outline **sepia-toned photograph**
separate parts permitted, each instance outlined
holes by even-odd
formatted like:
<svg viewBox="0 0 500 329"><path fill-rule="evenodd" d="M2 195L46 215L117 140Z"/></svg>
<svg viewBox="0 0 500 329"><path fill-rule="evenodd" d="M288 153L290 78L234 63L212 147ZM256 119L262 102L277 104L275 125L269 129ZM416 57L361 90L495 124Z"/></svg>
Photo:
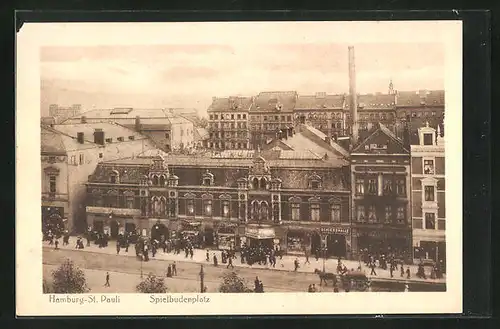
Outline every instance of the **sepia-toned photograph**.
<svg viewBox="0 0 500 329"><path fill-rule="evenodd" d="M40 262L36 283L44 302L56 308L75 304L95 306L122 303L129 293L148 296L142 304L189 303L207 304L226 293L242 298L256 294L280 297L284 304L288 294L306 293L304 298L320 295L326 302L340 296L384 296L380 304L403 292L402 302L418 295L420 304L450 291L449 276L461 278L461 269L449 265L454 257L461 263L461 208L450 214L450 206L460 205L461 195L450 195L450 140L461 136L461 122L448 120L449 113L461 118L460 103L460 90L449 91L450 80L462 82L449 77L449 49L443 40L446 34L432 25L421 33L429 37L403 41L373 33L347 38L319 31L337 31L340 23L312 22L306 24L290 23L189 23L151 24L160 33L170 31L163 39L147 44L131 31L129 43L101 42L98 35L86 34L88 41L38 45L38 90L27 115L40 121L32 125L40 159L39 183L31 187L38 196L31 208L39 208L28 219L37 254L23 256L25 262ZM103 35L127 34L127 24L119 24ZM461 192L461 171L453 173L456 191ZM228 37L210 33L224 30ZM457 237L450 246L449 234Z"/></svg>

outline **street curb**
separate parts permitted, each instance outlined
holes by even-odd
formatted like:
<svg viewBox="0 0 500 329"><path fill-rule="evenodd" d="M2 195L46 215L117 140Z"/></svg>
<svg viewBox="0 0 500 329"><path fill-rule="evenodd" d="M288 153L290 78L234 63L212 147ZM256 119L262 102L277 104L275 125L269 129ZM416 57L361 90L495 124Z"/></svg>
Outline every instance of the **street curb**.
<svg viewBox="0 0 500 329"><path fill-rule="evenodd" d="M389 279L391 278L374 277L366 275L369 280L377 282L391 282L405 284L425 284L446 285L446 281L442 282L413 280ZM236 264L232 263L235 268L244 268L264 271L268 270L280 272L299 273L316 275L313 271L309 272L299 271L295 271L287 269L271 268L262 268L246 266L241 266L241 264ZM65 248L59 248L59 250L64 250L76 252L80 252L96 254L102 254L114 256L119 256L132 257L137 258L134 250L132 254L116 254L101 252L90 250L76 250ZM150 260L169 262L187 263L191 263L203 265L212 265L212 263L201 263L196 261L184 260L172 260L155 258L151 257ZM43 246L42 245L42 249L54 250L54 248Z"/></svg>

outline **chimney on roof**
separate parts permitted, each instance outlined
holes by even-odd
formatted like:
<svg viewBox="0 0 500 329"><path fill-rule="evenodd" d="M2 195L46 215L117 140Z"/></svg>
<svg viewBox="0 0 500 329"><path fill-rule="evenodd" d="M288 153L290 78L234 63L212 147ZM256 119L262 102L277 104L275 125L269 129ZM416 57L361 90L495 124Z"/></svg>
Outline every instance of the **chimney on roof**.
<svg viewBox="0 0 500 329"><path fill-rule="evenodd" d="M104 137L104 131L101 131L103 130L99 128L95 128L94 135L94 143L100 145L104 145L105 138Z"/></svg>
<svg viewBox="0 0 500 329"><path fill-rule="evenodd" d="M138 132L142 131L141 130L141 123L140 116L136 116L135 121L135 130Z"/></svg>
<svg viewBox="0 0 500 329"><path fill-rule="evenodd" d="M213 102L217 100L217 97L213 96L212 99Z"/></svg>
<svg viewBox="0 0 500 329"><path fill-rule="evenodd" d="M348 49L349 57L349 89L351 117L352 140L353 144L356 144L358 139L358 128L357 105L357 100L356 83L355 60L354 47L349 45Z"/></svg>
<svg viewBox="0 0 500 329"><path fill-rule="evenodd" d="M87 121L86 116L82 116L81 119L81 123L83 124L87 123Z"/></svg>
<svg viewBox="0 0 500 329"><path fill-rule="evenodd" d="M84 133L82 132L78 132L77 135L77 140L79 144L84 144Z"/></svg>

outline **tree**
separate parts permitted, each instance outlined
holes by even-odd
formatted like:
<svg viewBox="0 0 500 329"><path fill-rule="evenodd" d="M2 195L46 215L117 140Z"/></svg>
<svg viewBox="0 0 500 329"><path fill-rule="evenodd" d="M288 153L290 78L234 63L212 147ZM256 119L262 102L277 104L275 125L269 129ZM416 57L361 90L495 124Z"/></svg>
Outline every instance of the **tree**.
<svg viewBox="0 0 500 329"><path fill-rule="evenodd" d="M228 273L223 276L223 280L219 288L219 292L224 293L239 293L252 292L252 290L247 287L246 284L245 280L241 278L234 272L229 272L231 273Z"/></svg>
<svg viewBox="0 0 500 329"><path fill-rule="evenodd" d="M136 290L141 293L166 293L167 289L165 285L164 278L158 277L155 275L151 273L149 273L149 274L142 282L137 285Z"/></svg>
<svg viewBox="0 0 500 329"><path fill-rule="evenodd" d="M85 273L78 267L68 258L60 267L52 272L53 281L52 288L54 293L85 293L90 290L87 286L86 282Z"/></svg>

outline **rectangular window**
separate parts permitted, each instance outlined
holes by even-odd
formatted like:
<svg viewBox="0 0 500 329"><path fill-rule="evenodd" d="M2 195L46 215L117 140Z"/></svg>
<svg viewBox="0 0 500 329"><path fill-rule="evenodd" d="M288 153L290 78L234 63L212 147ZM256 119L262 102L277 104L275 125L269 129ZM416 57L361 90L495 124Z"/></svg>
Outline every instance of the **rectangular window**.
<svg viewBox="0 0 500 329"><path fill-rule="evenodd" d="M397 195L402 196L406 196L406 186L405 179L403 178L398 178L396 181L396 191Z"/></svg>
<svg viewBox="0 0 500 329"><path fill-rule="evenodd" d="M435 192L434 186L426 186L424 187L425 191L425 201L435 201L434 194L434 190Z"/></svg>
<svg viewBox="0 0 500 329"><path fill-rule="evenodd" d="M285 121L285 116L281 116L281 120L284 121Z"/></svg>
<svg viewBox="0 0 500 329"><path fill-rule="evenodd" d="M110 178L110 182L113 184L117 183L116 182L116 176L114 175L113 174Z"/></svg>
<svg viewBox="0 0 500 329"><path fill-rule="evenodd" d="M216 113L214 116L215 120L218 120L218 115Z"/></svg>
<svg viewBox="0 0 500 329"><path fill-rule="evenodd" d="M377 216L376 214L376 210L375 206L371 205L373 206L369 206L368 211L368 222L373 223L378 222Z"/></svg>
<svg viewBox="0 0 500 329"><path fill-rule="evenodd" d="M52 193L56 193L56 177L54 176L50 176L49 181L50 183L49 188L49 192Z"/></svg>
<svg viewBox="0 0 500 329"><path fill-rule="evenodd" d="M319 204L311 204L311 221L319 222L320 220L320 209Z"/></svg>
<svg viewBox="0 0 500 329"><path fill-rule="evenodd" d="M192 216L194 215L194 201L193 199L189 199L188 198L187 203L186 209L187 215Z"/></svg>
<svg viewBox="0 0 500 329"><path fill-rule="evenodd" d="M430 174L430 175L434 174L434 160L424 160L424 174Z"/></svg>
<svg viewBox="0 0 500 329"><path fill-rule="evenodd" d="M384 178L383 181L383 191L384 195L388 195L392 194L393 190L392 185L393 184L392 179L388 178Z"/></svg>
<svg viewBox="0 0 500 329"><path fill-rule="evenodd" d="M170 134L168 133L166 133L165 136L166 139L170 139Z"/></svg>
<svg viewBox="0 0 500 329"><path fill-rule="evenodd" d="M76 165L76 158L73 154L73 156L71 156L71 159L70 164L75 165Z"/></svg>
<svg viewBox="0 0 500 329"><path fill-rule="evenodd" d="M79 164L82 165L83 165L84 161L84 154L80 154L79 157Z"/></svg>
<svg viewBox="0 0 500 329"><path fill-rule="evenodd" d="M243 114L243 119L246 119L246 114Z"/></svg>
<svg viewBox="0 0 500 329"><path fill-rule="evenodd" d="M222 212L222 217L227 218L229 218L230 214L229 202L228 201L224 201L223 203Z"/></svg>
<svg viewBox="0 0 500 329"><path fill-rule="evenodd" d="M363 195L364 193L364 179L362 179L358 178L357 180L356 178L356 194L359 195Z"/></svg>
<svg viewBox="0 0 500 329"><path fill-rule="evenodd" d="M319 189L320 186L318 181L311 181L311 188L314 189Z"/></svg>
<svg viewBox="0 0 500 329"><path fill-rule="evenodd" d="M238 114L237 117L238 120L241 119L241 114Z"/></svg>
<svg viewBox="0 0 500 329"><path fill-rule="evenodd" d="M434 144L432 142L432 134L424 134L424 145L430 145Z"/></svg>
<svg viewBox="0 0 500 329"><path fill-rule="evenodd" d="M128 136L129 140L135 140L135 136L129 136L129 138Z"/></svg>
<svg viewBox="0 0 500 329"><path fill-rule="evenodd" d="M339 204L335 204L331 206L331 221L333 222L337 222L337 223L341 221L341 207Z"/></svg>
<svg viewBox="0 0 500 329"><path fill-rule="evenodd" d="M371 194L377 194L377 179L373 178L370 178L368 181L368 193Z"/></svg>
<svg viewBox="0 0 500 329"><path fill-rule="evenodd" d="M287 117L287 121L292 121L291 115L288 115Z"/></svg>
<svg viewBox="0 0 500 329"><path fill-rule="evenodd" d="M278 121L278 116L274 116L274 120L277 121Z"/></svg>
<svg viewBox="0 0 500 329"><path fill-rule="evenodd" d="M300 219L300 204L298 203L293 203L292 206L292 214L291 212L292 217L292 221L299 221Z"/></svg>
<svg viewBox="0 0 500 329"><path fill-rule="evenodd" d="M107 138L104 140L108 143L112 143L112 138Z"/></svg>
<svg viewBox="0 0 500 329"><path fill-rule="evenodd" d="M124 138L122 137L118 137L117 140L121 142L125 141L124 140Z"/></svg>
<svg viewBox="0 0 500 329"><path fill-rule="evenodd" d="M204 203L204 215L207 216L211 216L212 214L212 201L210 200L205 200Z"/></svg>
<svg viewBox="0 0 500 329"><path fill-rule="evenodd" d="M126 205L128 209L133 209L134 207L134 198L127 198L126 201Z"/></svg>
<svg viewBox="0 0 500 329"><path fill-rule="evenodd" d="M363 205L359 205L358 207L357 205L357 220L360 222L365 222L365 209Z"/></svg>
<svg viewBox="0 0 500 329"><path fill-rule="evenodd" d="M209 117L210 120L213 120L213 116L212 113Z"/></svg>
<svg viewBox="0 0 500 329"><path fill-rule="evenodd" d="M404 223L406 218L405 209L404 207L398 207L397 212L397 220L399 224Z"/></svg>
<svg viewBox="0 0 500 329"><path fill-rule="evenodd" d="M264 116L264 121L267 121L267 116Z"/></svg>
<svg viewBox="0 0 500 329"><path fill-rule="evenodd" d="M435 214L433 213L425 213L425 229L430 229L435 230L436 228Z"/></svg>
<svg viewBox="0 0 500 329"><path fill-rule="evenodd" d="M234 114L231 114L231 119L234 120Z"/></svg>
<svg viewBox="0 0 500 329"><path fill-rule="evenodd" d="M390 223L392 220L392 207L390 206L386 206L385 209L385 215L384 222L386 223Z"/></svg>
<svg viewBox="0 0 500 329"><path fill-rule="evenodd" d="M103 158L103 153L99 153L99 158Z"/></svg>

